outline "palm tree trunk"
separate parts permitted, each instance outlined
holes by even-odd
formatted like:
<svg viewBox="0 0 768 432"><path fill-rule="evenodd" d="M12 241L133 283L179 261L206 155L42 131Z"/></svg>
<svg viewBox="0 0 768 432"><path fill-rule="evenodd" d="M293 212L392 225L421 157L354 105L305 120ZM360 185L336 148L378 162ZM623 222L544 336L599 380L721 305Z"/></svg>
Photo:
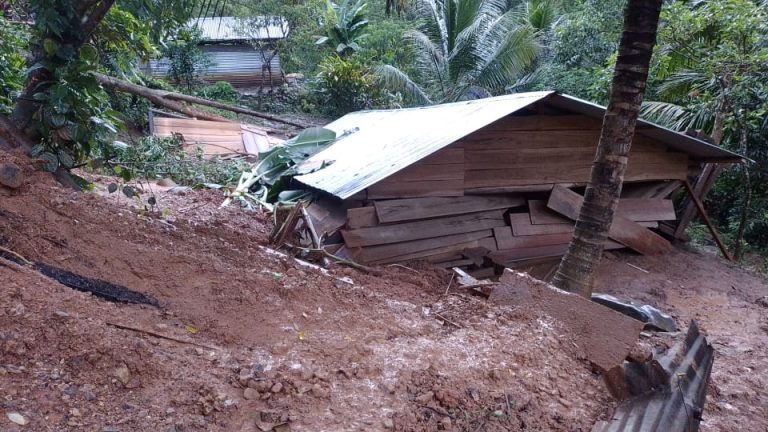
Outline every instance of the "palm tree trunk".
<svg viewBox="0 0 768 432"><path fill-rule="evenodd" d="M602 129L590 181L570 245L558 268L552 283L557 287L589 298L593 289L595 276L620 195L629 152L646 86L649 65L656 39L656 35L662 0L629 0L624 12L624 26L614 73L609 103L604 117Z"/></svg>

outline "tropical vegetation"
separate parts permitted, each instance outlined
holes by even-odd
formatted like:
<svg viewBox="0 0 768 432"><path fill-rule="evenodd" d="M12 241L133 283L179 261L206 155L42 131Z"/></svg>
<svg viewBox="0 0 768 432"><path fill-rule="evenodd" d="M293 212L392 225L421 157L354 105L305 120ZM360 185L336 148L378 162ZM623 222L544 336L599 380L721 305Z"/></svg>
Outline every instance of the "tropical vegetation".
<svg viewBox="0 0 768 432"><path fill-rule="evenodd" d="M0 4L0 124L12 123L35 143L32 153L45 169L64 172L116 153L114 142L122 135L144 130L149 101L104 87L94 72L154 88L173 90L234 103L250 103L228 85L203 83L198 74L206 64L187 21L206 16L238 16L246 28L255 26L257 17L283 17L283 36L269 45L253 40L254 48L280 56L285 73L305 76L298 90L289 88L275 92L297 92L283 111L307 112L332 118L358 109L387 108L463 100L520 91L554 89L598 103L606 104L627 0L425 0L419 2L347 0L265 0L260 2L199 0L45 0L11 0ZM724 170L705 204L728 241L741 253L768 250L768 39L768 3L764 0L680 0L664 2L642 115L676 130L693 130L712 137L713 142L745 155L753 162ZM161 81L142 75L142 61L166 55L174 64L170 75ZM257 107L270 107L270 93L260 94Z"/></svg>

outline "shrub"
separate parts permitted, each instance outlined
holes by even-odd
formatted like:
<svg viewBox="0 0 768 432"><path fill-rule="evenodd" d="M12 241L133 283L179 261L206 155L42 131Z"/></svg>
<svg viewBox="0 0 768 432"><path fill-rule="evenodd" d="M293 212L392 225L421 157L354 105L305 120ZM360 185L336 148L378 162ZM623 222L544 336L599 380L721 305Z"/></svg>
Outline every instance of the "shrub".
<svg viewBox="0 0 768 432"><path fill-rule="evenodd" d="M11 23L4 18L0 10L0 56L0 114L6 114L10 112L15 99L24 86L26 62L24 56L24 51L29 35L23 27Z"/></svg>
<svg viewBox="0 0 768 432"><path fill-rule="evenodd" d="M235 104L239 103L240 96L236 89L228 82L219 81L213 84L202 87L195 92L197 96L202 98L229 104Z"/></svg>
<svg viewBox="0 0 768 432"><path fill-rule="evenodd" d="M197 148L195 154L191 154L183 149L181 141L175 137L150 137L142 138L132 145L117 149L112 160L118 167L115 171L122 175L124 179L137 178L153 179L170 178L180 185L195 186L208 183L223 184L235 183L242 172L250 166L247 162L239 160L231 161L224 161L218 158L204 159L201 148Z"/></svg>
<svg viewBox="0 0 768 432"><path fill-rule="evenodd" d="M317 88L319 102L330 115L342 115L357 110L373 107L382 99L375 78L370 69L355 57L351 57L344 59L336 55L330 55L319 66L320 71L315 84Z"/></svg>

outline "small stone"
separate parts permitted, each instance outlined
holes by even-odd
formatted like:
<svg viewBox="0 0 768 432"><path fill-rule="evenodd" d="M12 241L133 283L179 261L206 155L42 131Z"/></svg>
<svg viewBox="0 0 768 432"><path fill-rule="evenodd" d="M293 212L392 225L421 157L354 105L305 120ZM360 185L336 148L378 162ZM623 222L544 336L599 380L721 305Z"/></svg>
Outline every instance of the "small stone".
<svg viewBox="0 0 768 432"><path fill-rule="evenodd" d="M279 382L277 382L271 387L270 391L273 393L280 393L283 388L283 384Z"/></svg>
<svg viewBox="0 0 768 432"><path fill-rule="evenodd" d="M9 412L11 413L7 413L7 416L10 421L18 425L24 426L24 425L28 424L28 420L24 416L19 413L15 412Z"/></svg>
<svg viewBox="0 0 768 432"><path fill-rule="evenodd" d="M17 165L12 163L4 163L0 165L0 184L9 188L15 189L19 188L22 184L23 180L23 176L21 168Z"/></svg>
<svg viewBox="0 0 768 432"><path fill-rule="evenodd" d="M165 187L173 187L177 186L177 182L176 184L172 179L169 178L160 179L157 183L158 186Z"/></svg>
<svg viewBox="0 0 768 432"><path fill-rule="evenodd" d="M572 403L561 397L558 397L557 399L564 407L569 408L572 406Z"/></svg>
<svg viewBox="0 0 768 432"><path fill-rule="evenodd" d="M249 387L244 390L243 395L244 399L249 400L254 400L259 399L260 395L258 391L254 389Z"/></svg>
<svg viewBox="0 0 768 432"><path fill-rule="evenodd" d="M131 379L131 375L130 371L127 366L123 363L117 368L113 371L113 376L119 380L123 386L127 386Z"/></svg>
<svg viewBox="0 0 768 432"><path fill-rule="evenodd" d="M416 397L414 400L422 404L425 404L430 401L434 396L434 392L430 391Z"/></svg>
<svg viewBox="0 0 768 432"><path fill-rule="evenodd" d="M755 304L760 306L763 307L768 308L768 296L764 296L759 298L755 301Z"/></svg>
<svg viewBox="0 0 768 432"><path fill-rule="evenodd" d="M78 408L72 408L69 410L69 414L73 417L81 417L82 415L82 414Z"/></svg>
<svg viewBox="0 0 768 432"><path fill-rule="evenodd" d="M203 349L198 347L196 348L195 349L195 354L199 356L202 356L204 353Z"/></svg>
<svg viewBox="0 0 768 432"><path fill-rule="evenodd" d="M56 311L53 313L59 317L64 318L69 317L69 314L63 311Z"/></svg>
<svg viewBox="0 0 768 432"><path fill-rule="evenodd" d="M443 426L445 428L449 427L451 424L451 419L448 417L443 417L443 418L440 422Z"/></svg>
<svg viewBox="0 0 768 432"><path fill-rule="evenodd" d="M175 414L175 409L171 407L169 408L167 408L165 413L166 413L167 416L171 416Z"/></svg>
<svg viewBox="0 0 768 432"><path fill-rule="evenodd" d="M87 401L94 401L96 398L96 396L94 392L86 390L83 394L83 398Z"/></svg>
<svg viewBox="0 0 768 432"><path fill-rule="evenodd" d="M394 428L394 424L393 420L389 418L386 418L382 420L382 423L385 429L392 429Z"/></svg>
<svg viewBox="0 0 768 432"><path fill-rule="evenodd" d="M0 368L0 376L4 376L8 374L8 372L5 368L1 367Z"/></svg>

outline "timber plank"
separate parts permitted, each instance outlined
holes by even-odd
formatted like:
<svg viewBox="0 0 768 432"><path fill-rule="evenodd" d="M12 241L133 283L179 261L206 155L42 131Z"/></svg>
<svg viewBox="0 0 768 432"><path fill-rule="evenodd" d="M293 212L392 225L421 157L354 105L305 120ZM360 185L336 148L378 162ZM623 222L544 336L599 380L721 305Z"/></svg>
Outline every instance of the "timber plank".
<svg viewBox="0 0 768 432"><path fill-rule="evenodd" d="M347 229L354 229L377 226L379 222L376 215L376 210L372 205L367 207L351 208L347 210L347 223L346 225Z"/></svg>
<svg viewBox="0 0 768 432"><path fill-rule="evenodd" d="M368 199L405 198L414 197L442 196L446 197L455 196L463 196L464 180L441 180L439 181L427 181L399 182L397 183L384 181L370 186L367 190L367 195Z"/></svg>
<svg viewBox="0 0 768 432"><path fill-rule="evenodd" d="M458 163L454 164L419 164L406 168L381 182L399 182L403 181L407 182L416 181L439 180L463 180L464 176L464 163Z"/></svg>
<svg viewBox="0 0 768 432"><path fill-rule="evenodd" d="M572 237L572 232L559 233L555 234L548 234L521 236L514 236L510 227L498 227L494 229L494 236L499 250L525 248L560 244L569 242Z"/></svg>
<svg viewBox="0 0 768 432"><path fill-rule="evenodd" d="M654 222L662 220L674 220L676 216L672 200L657 199L623 198L619 201L617 213L635 222ZM531 218L531 222L535 225L540 224L569 223L569 220L551 210L547 206L547 202L542 200L529 200L528 204Z"/></svg>
<svg viewBox="0 0 768 432"><path fill-rule="evenodd" d="M505 225L502 210L493 210L456 216L420 221L363 228L352 230L342 230L342 234L348 247L370 246L410 241L483 230Z"/></svg>
<svg viewBox="0 0 768 432"><path fill-rule="evenodd" d="M492 236L492 230L487 230L477 231L432 238L374 246L363 247L354 252L355 258L362 262L370 262L407 255L453 245L479 240L483 238Z"/></svg>
<svg viewBox="0 0 768 432"><path fill-rule="evenodd" d="M555 212L549 209L545 200L529 200L528 203L531 223L535 225L544 224L572 224L570 220Z"/></svg>
<svg viewBox="0 0 768 432"><path fill-rule="evenodd" d="M531 223L531 216L527 213L509 213L510 224L512 231L515 236L528 236L550 234L554 234L573 233L574 229L574 224L570 221L566 223L548 224L541 224L535 225Z"/></svg>
<svg viewBox="0 0 768 432"><path fill-rule="evenodd" d="M671 248L670 243L662 237L621 215L616 214L608 234L610 238L644 255L653 255L668 252ZM561 186L554 186L548 202L548 207L574 220L578 217L583 200L579 194Z"/></svg>
<svg viewBox="0 0 768 432"><path fill-rule="evenodd" d="M466 243L450 245L425 251L416 252L411 254L388 258L368 263L376 265L393 263L397 262L401 262L418 259L423 259L429 261L432 256L442 256L447 253L461 253L463 250L477 247L479 241L472 241Z"/></svg>
<svg viewBox="0 0 768 432"><path fill-rule="evenodd" d="M631 220L647 222L666 220L675 220L676 216L673 201L666 199L657 199L628 198L619 200L617 213Z"/></svg>
<svg viewBox="0 0 768 432"><path fill-rule="evenodd" d="M443 197L431 197L376 201L374 204L378 218L383 223L398 222L402 221L470 213L480 211L511 208L523 205L525 201L519 197L511 195L504 195L500 196L467 196L451 198Z"/></svg>

